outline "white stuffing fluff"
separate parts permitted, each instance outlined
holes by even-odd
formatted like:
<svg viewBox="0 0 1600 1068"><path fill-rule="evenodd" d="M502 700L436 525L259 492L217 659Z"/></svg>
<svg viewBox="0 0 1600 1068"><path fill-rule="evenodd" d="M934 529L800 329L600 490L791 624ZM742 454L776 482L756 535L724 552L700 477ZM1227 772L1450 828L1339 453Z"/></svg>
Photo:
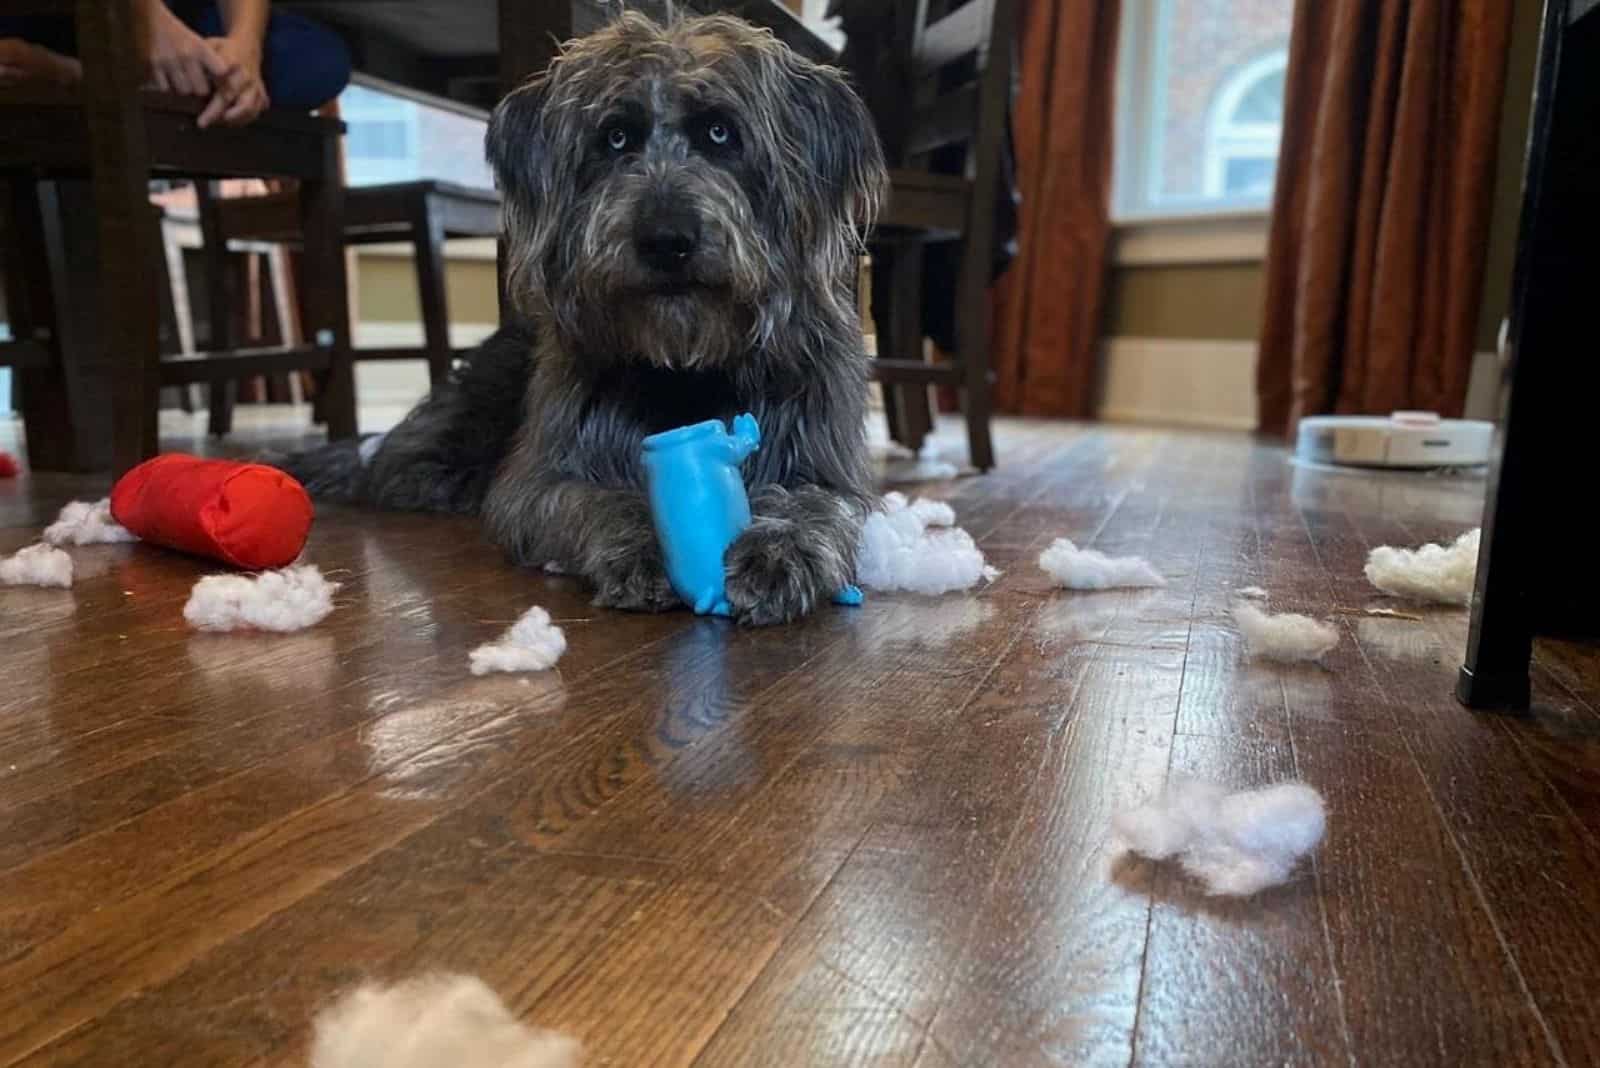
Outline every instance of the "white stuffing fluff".
<svg viewBox="0 0 1600 1068"><path fill-rule="evenodd" d="M1318 660L1339 643L1339 630L1331 624L1293 613L1269 615L1249 603L1240 602L1234 607L1233 617L1245 640L1248 652L1253 657L1286 662Z"/></svg>
<svg viewBox="0 0 1600 1068"><path fill-rule="evenodd" d="M1297 862L1317 846L1325 833L1325 805L1318 791L1303 783L1288 783L1235 793L1210 783L1180 781L1153 803L1117 814L1112 822L1116 835L1128 850L1156 861L1176 857L1186 871L1201 881L1211 895L1247 896L1287 881Z"/></svg>
<svg viewBox="0 0 1600 1068"><path fill-rule="evenodd" d="M1057 538L1039 557L1039 566L1052 576L1058 586L1074 590L1101 590L1119 588L1145 588L1166 586L1165 580L1145 559L1138 557L1112 557L1094 549L1081 549L1067 538Z"/></svg>
<svg viewBox="0 0 1600 1068"><path fill-rule="evenodd" d="M1365 569L1366 578L1376 587L1388 594L1419 601L1466 605L1472 600L1481 531L1476 529L1462 535L1448 547L1430 542L1414 550L1385 546L1370 551Z"/></svg>
<svg viewBox="0 0 1600 1068"><path fill-rule="evenodd" d="M44 530L43 539L51 545L69 544L79 546L94 544L132 542L139 539L115 521L111 514L109 497L96 502L74 501L65 506L54 523Z"/></svg>
<svg viewBox="0 0 1600 1068"><path fill-rule="evenodd" d="M535 606L529 609L496 641L479 646L469 652L470 670L473 675L484 675L493 672L543 671L554 665L567 648L564 632L552 622L548 613L543 607Z"/></svg>
<svg viewBox="0 0 1600 1068"><path fill-rule="evenodd" d="M61 550L50 545L41 543L28 546L7 557L0 557L0 585L14 586L29 585L33 586L69 588L73 581L73 566L71 557Z"/></svg>
<svg viewBox="0 0 1600 1068"><path fill-rule="evenodd" d="M310 1068L577 1068L581 1046L575 1039L559 1033L534 1029L520 1022L479 978L462 975L428 975L386 986L366 984L346 994L321 1011L315 1019Z"/></svg>
<svg viewBox="0 0 1600 1068"><path fill-rule="evenodd" d="M948 503L923 499L909 502L902 493L889 493L883 498L883 510L871 513L863 525L858 555L857 582L864 588L886 591L902 590L929 595L969 589L981 581L992 581L1000 572L988 564L968 533L954 526L954 511Z"/></svg>
<svg viewBox="0 0 1600 1068"><path fill-rule="evenodd" d="M318 623L333 611L333 596L341 586L325 579L315 565L300 565L254 575L224 574L203 577L194 586L184 609L184 619L200 630L223 631L250 628L280 632L297 631Z"/></svg>
<svg viewBox="0 0 1600 1068"><path fill-rule="evenodd" d="M1245 598L1266 601L1269 596L1268 591L1261 587L1257 586L1247 586L1236 591L1239 596Z"/></svg>

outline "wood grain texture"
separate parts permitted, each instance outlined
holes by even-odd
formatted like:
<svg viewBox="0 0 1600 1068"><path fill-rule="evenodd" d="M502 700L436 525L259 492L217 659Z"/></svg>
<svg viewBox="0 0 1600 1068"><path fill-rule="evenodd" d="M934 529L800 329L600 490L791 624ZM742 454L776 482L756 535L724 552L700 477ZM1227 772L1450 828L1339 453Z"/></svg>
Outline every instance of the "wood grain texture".
<svg viewBox="0 0 1600 1068"><path fill-rule="evenodd" d="M311 1016L352 982L440 968L477 972L528 1020L580 1036L594 1065L1510 1064L1589 1063L1599 1058L1600 1012L1587 992L1600 961L1592 917L1600 907L1600 657L1590 645L1542 642L1535 657L1535 711L1521 719L1468 713L1451 697L1467 613L1421 608L1419 621L1374 617L1361 567L1369 547L1450 537L1474 523L1481 482L1305 473L1246 437L1001 421L1006 464L988 475L911 489L948 500L1004 575L973 594L933 599L885 595L778 630L745 630L680 614L635 617L593 609L574 580L508 570L470 521L323 508L306 556L343 584L333 617L300 635L194 635L179 615L202 563L140 545L78 548L73 590L0 589L0 1065L303 1065ZM1289 883L1242 902L1211 900L1176 867L1121 856L1110 832L1111 814L1158 791L1176 774L1244 787L1303 777L1328 798L1329 838ZM1321 667L1246 661L1229 610L1246 585L1266 587L1271 607L1334 619L1344 639ZM468 676L465 655L537 602L566 626L570 650L554 672L527 678ZM1169 580L1162 590L1089 593L1053 590L1034 558L1055 537L1148 558ZM0 483L0 553L26 545L66 500L104 494L94 478L42 476Z"/></svg>

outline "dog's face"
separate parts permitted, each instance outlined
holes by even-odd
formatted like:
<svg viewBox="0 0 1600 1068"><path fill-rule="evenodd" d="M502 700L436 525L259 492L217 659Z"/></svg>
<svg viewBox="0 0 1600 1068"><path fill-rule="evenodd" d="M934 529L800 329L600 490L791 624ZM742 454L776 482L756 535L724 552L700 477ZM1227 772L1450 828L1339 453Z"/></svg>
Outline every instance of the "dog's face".
<svg viewBox="0 0 1600 1068"><path fill-rule="evenodd" d="M886 177L881 152L868 113L838 72L800 58L767 33L727 16L689 19L663 27L632 13L568 47L547 72L502 100L489 125L486 148L504 195L509 292L520 310L555 328L566 350L583 360L638 359L673 368L712 367L760 350L807 303L810 313L853 315L851 292L861 227L869 225Z"/></svg>

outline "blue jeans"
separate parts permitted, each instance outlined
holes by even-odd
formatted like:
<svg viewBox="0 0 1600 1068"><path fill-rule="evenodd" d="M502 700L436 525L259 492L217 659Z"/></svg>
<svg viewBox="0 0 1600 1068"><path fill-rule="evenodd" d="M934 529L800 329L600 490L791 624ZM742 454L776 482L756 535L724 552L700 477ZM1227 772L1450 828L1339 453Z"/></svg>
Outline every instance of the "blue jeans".
<svg viewBox="0 0 1600 1068"><path fill-rule="evenodd" d="M335 98L350 82L352 60L344 41L332 31L295 13L271 13L263 42L263 81L273 106L307 112ZM63 54L76 54L76 45L70 20L46 16L16 16L0 18L0 37L20 37ZM204 37L221 36L226 32L218 5L214 2L189 3L182 0L166 0L168 6L194 31Z"/></svg>

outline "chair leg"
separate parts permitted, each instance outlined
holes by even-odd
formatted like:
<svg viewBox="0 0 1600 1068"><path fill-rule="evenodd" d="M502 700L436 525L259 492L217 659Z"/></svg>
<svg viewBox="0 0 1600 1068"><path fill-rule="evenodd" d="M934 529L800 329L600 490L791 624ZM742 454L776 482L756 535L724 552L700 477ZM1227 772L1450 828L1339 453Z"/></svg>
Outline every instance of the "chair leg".
<svg viewBox="0 0 1600 1068"><path fill-rule="evenodd" d="M73 427L68 368L62 357L59 321L66 318L61 302L67 291L55 184L18 178L9 182L5 216L0 223L6 239L0 243L0 254L6 256L0 278L4 283L10 330L15 339L35 338L48 344L56 354L55 367L20 369L16 374L17 406L22 416L31 467L43 471L81 470L80 428Z"/></svg>
<svg viewBox="0 0 1600 1068"><path fill-rule="evenodd" d="M217 199L220 191L217 182L197 181L194 186L202 235L202 260L207 290L208 326L208 349L213 352L226 352L236 348L236 336L233 328L236 300L233 272L229 265L226 237L221 228ZM208 383L208 433L215 437L223 437L230 433L237 385L234 381L218 381Z"/></svg>
<svg viewBox="0 0 1600 1068"><path fill-rule="evenodd" d="M989 347L987 283L988 262L986 258L963 277L958 294L957 340L961 350L957 355L963 366L964 413L968 432L970 462L980 471L988 471L995 466L991 426L992 410L992 389Z"/></svg>
<svg viewBox="0 0 1600 1068"><path fill-rule="evenodd" d="M445 236L442 219L425 196L418 196L414 202L411 221L418 288L431 386L438 386L448 377L453 361L449 332L444 249Z"/></svg>
<svg viewBox="0 0 1600 1068"><path fill-rule="evenodd" d="M112 466L117 475L157 452L160 367L156 281L151 265L157 253L153 231L148 224L148 146L140 97L130 89L144 80L137 51L124 45L136 36L133 4L75 4L79 56L84 72L81 96L88 130L91 215L96 239L94 272L100 280L98 299L100 345L98 354L110 389ZM75 421L88 418L74 411Z"/></svg>
<svg viewBox="0 0 1600 1068"><path fill-rule="evenodd" d="M889 283L890 304L887 317L877 317L880 331L887 321L887 337L880 336L880 352L896 359L921 361L924 357L922 312L923 250L921 243L914 239L895 242L891 258ZM890 429L896 440L914 452L920 450L934 423L926 384L905 383L896 385L885 395L886 407L894 413L890 420Z"/></svg>
<svg viewBox="0 0 1600 1068"><path fill-rule="evenodd" d="M294 309L294 290L287 252L283 246L273 245L266 253L266 279L269 290L273 321L276 327L275 342L287 346L301 343L298 316ZM301 398L301 372L292 372L282 377L282 403L298 403Z"/></svg>
<svg viewBox="0 0 1600 1068"><path fill-rule="evenodd" d="M321 393L330 441L352 437L358 433L350 332L348 282L343 242L344 192L339 176L339 141L331 138L324 141L324 157L321 177L301 182L300 204L304 251L306 331L313 342L329 351L329 366Z"/></svg>
<svg viewBox="0 0 1600 1068"><path fill-rule="evenodd" d="M194 334L194 324L183 250L172 227L162 213L158 223L161 238L164 291L168 300L179 353L192 356L197 350ZM186 413L193 413L196 409L194 385L184 384L168 388L175 391L180 409Z"/></svg>

